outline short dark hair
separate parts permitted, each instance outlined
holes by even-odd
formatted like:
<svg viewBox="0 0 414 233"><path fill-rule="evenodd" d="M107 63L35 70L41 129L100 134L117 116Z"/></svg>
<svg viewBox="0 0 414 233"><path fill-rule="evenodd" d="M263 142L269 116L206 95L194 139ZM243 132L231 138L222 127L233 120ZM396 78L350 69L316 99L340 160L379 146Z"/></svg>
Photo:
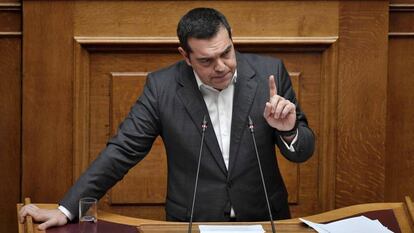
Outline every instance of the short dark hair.
<svg viewBox="0 0 414 233"><path fill-rule="evenodd" d="M188 44L188 38L205 39L209 39L215 36L221 27L225 27L231 40L231 29L229 24L227 20L223 14L216 10L211 8L194 8L185 14L181 19L178 24L177 29L177 35L179 39L181 47L187 52L191 52L191 49Z"/></svg>

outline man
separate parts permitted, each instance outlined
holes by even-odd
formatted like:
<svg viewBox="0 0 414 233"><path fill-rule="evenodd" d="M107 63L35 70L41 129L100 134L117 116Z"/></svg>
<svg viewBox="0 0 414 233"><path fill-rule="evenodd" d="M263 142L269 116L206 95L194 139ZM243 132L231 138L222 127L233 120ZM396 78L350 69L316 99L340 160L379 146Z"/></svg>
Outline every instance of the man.
<svg viewBox="0 0 414 233"><path fill-rule="evenodd" d="M224 16L216 10L207 8L197 8L188 12L179 22L177 32L180 42L179 51L185 60L163 69L149 74L143 93L119 128L117 135L110 140L106 148L61 200L59 208L54 210L44 210L32 205L24 206L20 212L20 221L24 221L24 216L31 215L36 220L44 222L38 228L45 229L51 226L63 225L77 217L79 199L86 196L100 198L136 164L149 152L153 142L158 135L162 137L166 148L168 160L168 188L166 200L166 219L173 221L185 221L189 220L201 135L201 121L207 116L209 126L205 132L205 146L201 163L198 191L194 214L194 221L261 221L268 220L268 214L252 139L247 127L249 116L253 118L261 163L269 196L273 216L277 219L289 218L290 214L287 202L287 192L279 171L275 154L275 144L279 147L283 155L291 161L302 162L306 160L312 155L314 148L314 135L308 127L306 118L299 107L287 72L282 62L278 59L236 52L233 45L230 26Z"/></svg>

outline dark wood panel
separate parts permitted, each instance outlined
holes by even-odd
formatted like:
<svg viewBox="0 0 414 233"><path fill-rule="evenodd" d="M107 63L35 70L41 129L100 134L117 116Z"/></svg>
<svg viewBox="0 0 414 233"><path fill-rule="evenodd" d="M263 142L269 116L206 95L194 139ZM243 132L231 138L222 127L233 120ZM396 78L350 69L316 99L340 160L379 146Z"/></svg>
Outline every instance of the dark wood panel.
<svg viewBox="0 0 414 233"><path fill-rule="evenodd" d="M338 97L338 149L336 166L337 170L336 185L336 207L341 207L358 203L373 202L380 202L384 200L385 162L385 144L387 69L388 2L380 2L346 1L340 3L339 44L340 51L339 56Z"/></svg>
<svg viewBox="0 0 414 233"><path fill-rule="evenodd" d="M133 171L129 172L127 177L119 182L111 191L110 196L110 204L117 204L165 205L167 181L167 164L163 142L159 136L154 143L152 148L147 157L137 165ZM142 94L146 80L147 73L112 73L110 91L111 95L110 99L111 119L110 117L111 131L111 135L115 135L119 125L125 118L129 112L131 107L136 101L138 96ZM137 186L141 191L137 192Z"/></svg>
<svg viewBox="0 0 414 233"><path fill-rule="evenodd" d="M387 201L402 201L405 195L414 196L414 183L411 181L414 176L414 124L414 65L414 36L412 37L390 37L389 46L389 67L388 94L387 98L388 102L387 113L388 111L387 122L387 144L386 183L385 196Z"/></svg>
<svg viewBox="0 0 414 233"><path fill-rule="evenodd" d="M72 104L73 100L72 89L73 65L73 30L71 2L65 1L44 1L36 2L26 1L24 5L24 23L23 52L24 56L23 63L24 72L23 89L23 121L22 142L23 164L22 195L31 197L33 202L57 202L72 184L72 125L73 119Z"/></svg>
<svg viewBox="0 0 414 233"><path fill-rule="evenodd" d="M390 12L389 25L389 31L392 32L414 32L414 5L413 3L412 11L392 11Z"/></svg>
<svg viewBox="0 0 414 233"><path fill-rule="evenodd" d="M20 167L21 163L20 149L21 123L21 38L9 38L0 36L0 106L1 111L0 118L0 184L0 193L1 197L0 206L0 226L4 232L17 232L17 220L15 212L16 210L15 204L20 201L20 185L21 171Z"/></svg>
<svg viewBox="0 0 414 233"><path fill-rule="evenodd" d="M20 8L12 8L12 9L0 7L0 32L21 32L21 13Z"/></svg>
<svg viewBox="0 0 414 233"><path fill-rule="evenodd" d="M414 154L414 134L412 130L414 127L412 120L414 116L414 111L412 110L414 87L414 67L411 65L414 64L414 0L405 0L403 1L391 1L391 3L399 3L390 5L390 18L389 57L388 65L389 69L387 105L387 139L386 146L387 150L386 171L386 182L385 199L388 201L395 201L402 200L404 196L408 195L412 197L414 194L414 183L407 181L407 177L414 177L414 160L412 155Z"/></svg>
<svg viewBox="0 0 414 233"><path fill-rule="evenodd" d="M84 114L90 114L90 144L89 155L90 161L94 159L105 146L108 139L114 134L117 127L120 122L129 110L132 104L140 94L143 82L134 83L139 85L126 87L124 86L131 82L123 83L119 83L119 79L117 84L113 85L113 77L128 73L146 73L171 64L181 58L178 52L140 52L138 47L126 53L117 51L107 52L90 52L90 61L84 61L90 63L90 76L86 77L90 79L90 112ZM157 177L158 183L147 185L151 180L146 178L156 171L158 174L161 168L166 174L166 162L165 151L162 143L159 138L155 143L150 153L142 162L130 170L128 174L121 182L114 186L101 203L101 208L118 213L137 217L153 219L165 219L164 206L166 187L166 175ZM118 91L120 98L128 98L123 104L119 111L109 111L113 108L111 102L115 100L114 91L115 87L124 89ZM158 161L163 164L153 164ZM153 196L159 196L155 200ZM152 201L156 203L147 203ZM124 93L124 97L120 93Z"/></svg>

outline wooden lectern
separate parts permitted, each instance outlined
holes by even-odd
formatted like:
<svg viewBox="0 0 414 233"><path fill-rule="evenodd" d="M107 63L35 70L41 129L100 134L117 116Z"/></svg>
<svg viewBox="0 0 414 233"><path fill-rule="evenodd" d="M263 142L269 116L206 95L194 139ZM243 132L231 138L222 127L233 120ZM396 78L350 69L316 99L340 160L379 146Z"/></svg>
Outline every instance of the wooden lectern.
<svg viewBox="0 0 414 233"><path fill-rule="evenodd" d="M384 221L384 213L388 213L389 219L385 219L385 222L395 222L395 227L403 233L409 233L414 232L414 207L410 198L406 197L405 203L378 203L362 204L338 209L315 215L304 217L305 219L316 222L324 223L349 217L363 215L369 213L373 216L378 215L383 215L382 218ZM102 212L98 212L99 220L114 223L129 225L137 228L139 233L183 233L187 232L188 223L184 223L160 221L145 219L134 218L101 211ZM297 219L280 220L275 222L278 233L291 232L316 232L302 223ZM37 224L27 220L25 224L18 223L19 233L34 232L42 232L37 230ZM271 227L269 222L232 222L230 223L201 223L204 224L231 224L244 225L261 224L267 232L271 232ZM41 208L56 208L57 204L35 204ZM198 223L194 223L193 232L199 232L198 227ZM17 204L17 212L24 205L22 204ZM385 225L383 221L379 220Z"/></svg>

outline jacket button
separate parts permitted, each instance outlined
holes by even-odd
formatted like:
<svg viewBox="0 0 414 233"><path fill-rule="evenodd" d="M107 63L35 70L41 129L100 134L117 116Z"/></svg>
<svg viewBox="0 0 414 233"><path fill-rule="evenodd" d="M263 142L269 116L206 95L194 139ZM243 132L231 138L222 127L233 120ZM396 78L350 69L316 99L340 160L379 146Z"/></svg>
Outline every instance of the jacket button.
<svg viewBox="0 0 414 233"><path fill-rule="evenodd" d="M230 189L231 189L232 185L231 181L228 181L227 184L227 188Z"/></svg>

